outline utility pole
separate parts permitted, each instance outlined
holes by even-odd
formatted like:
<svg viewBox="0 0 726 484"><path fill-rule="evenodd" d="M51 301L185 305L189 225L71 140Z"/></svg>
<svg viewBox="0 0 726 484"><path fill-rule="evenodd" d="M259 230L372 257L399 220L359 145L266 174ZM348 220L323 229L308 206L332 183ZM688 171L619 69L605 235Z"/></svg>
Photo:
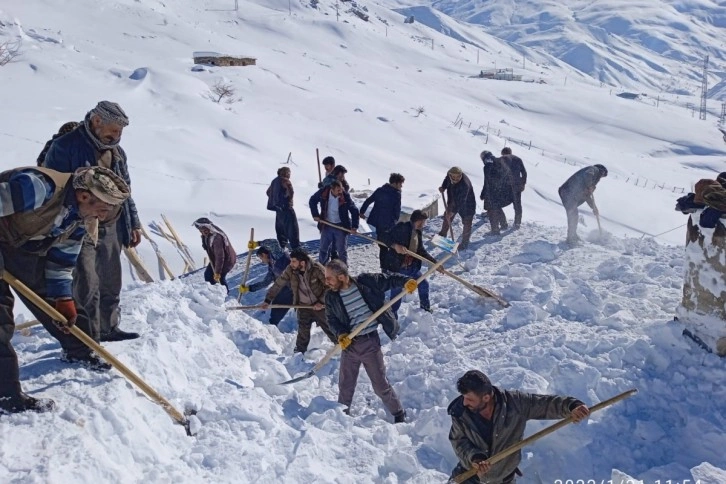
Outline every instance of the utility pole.
<svg viewBox="0 0 726 484"><path fill-rule="evenodd" d="M523 60L522 65L522 69L525 70L525 55L523 52L522 57Z"/></svg>
<svg viewBox="0 0 726 484"><path fill-rule="evenodd" d="M726 102L722 102L721 105L721 109L720 124L723 126L726 121Z"/></svg>
<svg viewBox="0 0 726 484"><path fill-rule="evenodd" d="M291 16L291 0L288 0L289 13Z"/></svg>
<svg viewBox="0 0 726 484"><path fill-rule="evenodd" d="M339 2L340 1L336 0L336 7L335 5L336 11L336 21L339 21Z"/></svg>
<svg viewBox="0 0 726 484"><path fill-rule="evenodd" d="M707 106L707 97L708 83L707 79L708 73L708 69L709 55L707 54L704 60L703 70L703 74L701 88L701 101L699 113L699 120L706 120Z"/></svg>
<svg viewBox="0 0 726 484"><path fill-rule="evenodd" d="M479 63L479 59L480 49L477 49L477 66Z"/></svg>

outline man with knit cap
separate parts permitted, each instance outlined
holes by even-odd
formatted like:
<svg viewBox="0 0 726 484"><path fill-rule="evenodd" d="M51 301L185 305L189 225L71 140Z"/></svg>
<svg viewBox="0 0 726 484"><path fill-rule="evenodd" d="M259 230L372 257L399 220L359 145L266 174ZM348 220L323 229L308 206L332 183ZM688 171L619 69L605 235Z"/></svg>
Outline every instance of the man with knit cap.
<svg viewBox="0 0 726 484"><path fill-rule="evenodd" d="M96 237L99 219L104 219L128 198L130 192L125 182L111 171L102 167L80 168L74 174L62 173L42 168L18 168L0 173L0 274L7 271L41 297L49 301L67 320L66 325L53 320L23 295L19 294L20 299L49 332L61 343L63 361L81 364L94 371L107 371L111 368L66 329L77 322L80 329L90 334L88 317L81 317L85 308L76 305L72 297L72 273L85 236ZM52 400L31 398L21 390L17 357L11 343L15 327L13 312L14 298L7 283L3 279L0 283L0 413L14 413L28 410L41 412L54 409Z"/></svg>
<svg viewBox="0 0 726 484"><path fill-rule="evenodd" d="M446 212L444 214L442 227L439 236L446 236L455 215L457 214L461 217L463 225L462 238L459 248L461 250L466 250L469 244L472 228L473 218L476 212L476 199L470 179L463 172L461 168L454 166L448 172L439 190L443 194L446 190L447 196Z"/></svg>
<svg viewBox="0 0 726 484"><path fill-rule="evenodd" d="M99 221L98 241L95 245L88 237L84 242L74 276L74 295L79 305L85 308L84 317L91 318L92 337L97 341L116 341L137 338L139 333L126 332L119 328L119 306L122 283L121 247L135 247L141 242L141 225L134 200L130 196L104 220ZM130 185L126 154L119 144L123 130L129 123L128 117L118 104L108 101L101 101L90 111L76 129L54 140L45 158L43 166L62 172L71 173L83 166L100 166L110 169Z"/></svg>

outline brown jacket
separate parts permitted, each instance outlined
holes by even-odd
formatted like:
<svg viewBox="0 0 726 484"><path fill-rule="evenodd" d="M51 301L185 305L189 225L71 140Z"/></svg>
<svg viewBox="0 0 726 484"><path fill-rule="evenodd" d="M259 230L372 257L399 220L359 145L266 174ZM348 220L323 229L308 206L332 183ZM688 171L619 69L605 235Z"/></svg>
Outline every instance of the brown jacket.
<svg viewBox="0 0 726 484"><path fill-rule="evenodd" d="M0 242L18 248L33 238L47 236L56 224L56 219L64 208L64 203L67 193L66 187L73 188L69 184L72 173L61 173L50 169L35 167L28 167L10 170L0 173L0 182L7 182L13 174L20 170L34 170L42 173L51 179L55 187L52 197L39 208L29 212L19 212L0 218ZM62 241L69 237L78 226L82 224L80 218L76 223L61 234L53 243Z"/></svg>
<svg viewBox="0 0 726 484"><path fill-rule="evenodd" d="M452 420L449 440L462 466L467 469L471 469L474 456L486 459L521 441L523 437L527 420L561 419L569 416L572 410L583 403L572 397L531 394L515 391L500 390L494 387L495 408L492 420L493 427L491 448L478 430L474 418L474 414L463 405L463 396L458 397L449 405L448 412ZM479 478L480 483L499 483L515 471L521 460L521 450L493 465L484 478Z"/></svg>
<svg viewBox="0 0 726 484"><path fill-rule="evenodd" d="M319 303L324 304L324 295L327 288L325 284L325 270L322 264L318 262L313 262L309 256L306 262L307 269L303 277L313 293L314 299L314 303ZM275 281L268 291L265 297L265 302L269 304L288 283L293 293L293 304L299 304L300 279L297 275L300 271L293 270L290 264L284 271Z"/></svg>

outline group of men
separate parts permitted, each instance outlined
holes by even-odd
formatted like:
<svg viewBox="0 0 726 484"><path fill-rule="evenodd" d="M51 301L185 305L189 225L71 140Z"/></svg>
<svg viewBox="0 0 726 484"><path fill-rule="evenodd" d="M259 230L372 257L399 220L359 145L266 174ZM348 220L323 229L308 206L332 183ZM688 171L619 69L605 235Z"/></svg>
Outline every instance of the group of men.
<svg viewBox="0 0 726 484"><path fill-rule="evenodd" d="M19 379L18 359L11 342L15 327L13 311L14 300L9 283L13 276L36 294L51 303L66 321L55 321L31 302L25 293L18 293L21 299L40 322L61 343L61 360L97 371L108 371L111 367L70 333L68 328L74 325L97 341L118 341L137 338L138 334L121 330L119 312L121 284L121 247L135 247L141 240L139 217L130 191L130 182L125 153L119 144L123 130L130 121L119 104L103 100L87 113L83 121L64 124L59 132L47 143L38 159L38 166L17 168L0 173L0 272L7 274L0 283L0 412L47 411L54 407L52 400L35 398L23 393Z"/></svg>

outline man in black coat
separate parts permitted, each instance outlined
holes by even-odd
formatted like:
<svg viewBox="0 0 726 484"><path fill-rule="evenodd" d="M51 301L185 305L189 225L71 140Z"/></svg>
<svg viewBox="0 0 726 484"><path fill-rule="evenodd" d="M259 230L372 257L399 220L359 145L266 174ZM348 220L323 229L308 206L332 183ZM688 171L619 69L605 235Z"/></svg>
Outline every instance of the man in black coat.
<svg viewBox="0 0 726 484"><path fill-rule="evenodd" d="M510 169L514 183L514 198L513 205L515 213L514 226L515 230L520 227L522 218L522 210L521 193L524 191L527 180L527 172L523 163L522 159L515 155L513 155L510 147L504 147L501 152L502 158Z"/></svg>
<svg viewBox="0 0 726 484"><path fill-rule="evenodd" d="M473 219L476 212L476 201L473 187L470 180L459 167L452 167L447 173L447 175L439 189L440 193L447 192L447 202L441 231L439 233L440 236L446 236L454 216L457 214L461 217L463 226L462 239L458 249L467 250L470 241Z"/></svg>
<svg viewBox="0 0 726 484"><path fill-rule="evenodd" d="M480 197L484 202L484 208L487 212L491 227L490 235L498 235L509 226L502 208L511 204L514 198L514 185L510 169L502 158L495 158L491 152L487 151L483 151L480 156L484 165L483 169L484 173L484 184Z"/></svg>
<svg viewBox="0 0 726 484"><path fill-rule="evenodd" d="M380 240L392 248L385 252L381 260L381 266L385 271L401 274L414 279L421 277L422 261L405 253L406 249L421 256L435 264L436 260L424 248L422 230L428 217L422 210L414 210L408 222L400 222L381 236ZM418 291L421 309L432 313L429 296L429 282L425 280L418 285ZM401 292L402 288L393 288L390 295L392 299ZM392 306L395 317L401 304L401 299Z"/></svg>
<svg viewBox="0 0 726 484"><path fill-rule="evenodd" d="M410 294L416 289L416 281L401 275L361 274L354 278L349 275L347 265L338 259L327 264L325 271L325 282L329 289L325 295L326 318L330 329L337 338L342 350L340 369L338 402L346 406L346 414L350 411L361 363L363 365L371 381L374 391L394 417L394 423L405 422L406 413L397 395L387 379L385 366L377 326L382 325L385 332L392 340L396 338L399 329L398 322L390 310L385 311L352 339L348 336L353 329L368 319L385 304L385 292L395 287L404 286Z"/></svg>
<svg viewBox="0 0 726 484"><path fill-rule="evenodd" d="M579 220L578 213L578 207L584 203L588 204L596 217L600 215L594 199L594 191L598 183L602 177L606 177L608 173L606 167L600 164L595 165L586 167L579 170L568 179L559 189L559 193L562 203L566 210L568 223L567 242L570 244L575 244L580 240L577 234L577 225Z"/></svg>
<svg viewBox="0 0 726 484"><path fill-rule="evenodd" d="M401 207L401 191L405 179L402 174L392 173L389 178L389 182L375 190L372 195L365 200L360 210L360 218L367 221L367 223L375 228L377 240L381 240L382 235L397 223L400 217ZM384 246L380 246L380 260L382 261L387 250ZM368 208L372 203L373 205L370 215L366 218L365 213Z"/></svg>
<svg viewBox="0 0 726 484"><path fill-rule="evenodd" d="M294 191L291 182L291 170L287 167L282 167L277 170L277 176L271 183L266 192L268 199L267 209L276 213L275 226L277 240L281 248L285 249L289 240L290 248L294 250L300 246L298 221L293 207Z"/></svg>

